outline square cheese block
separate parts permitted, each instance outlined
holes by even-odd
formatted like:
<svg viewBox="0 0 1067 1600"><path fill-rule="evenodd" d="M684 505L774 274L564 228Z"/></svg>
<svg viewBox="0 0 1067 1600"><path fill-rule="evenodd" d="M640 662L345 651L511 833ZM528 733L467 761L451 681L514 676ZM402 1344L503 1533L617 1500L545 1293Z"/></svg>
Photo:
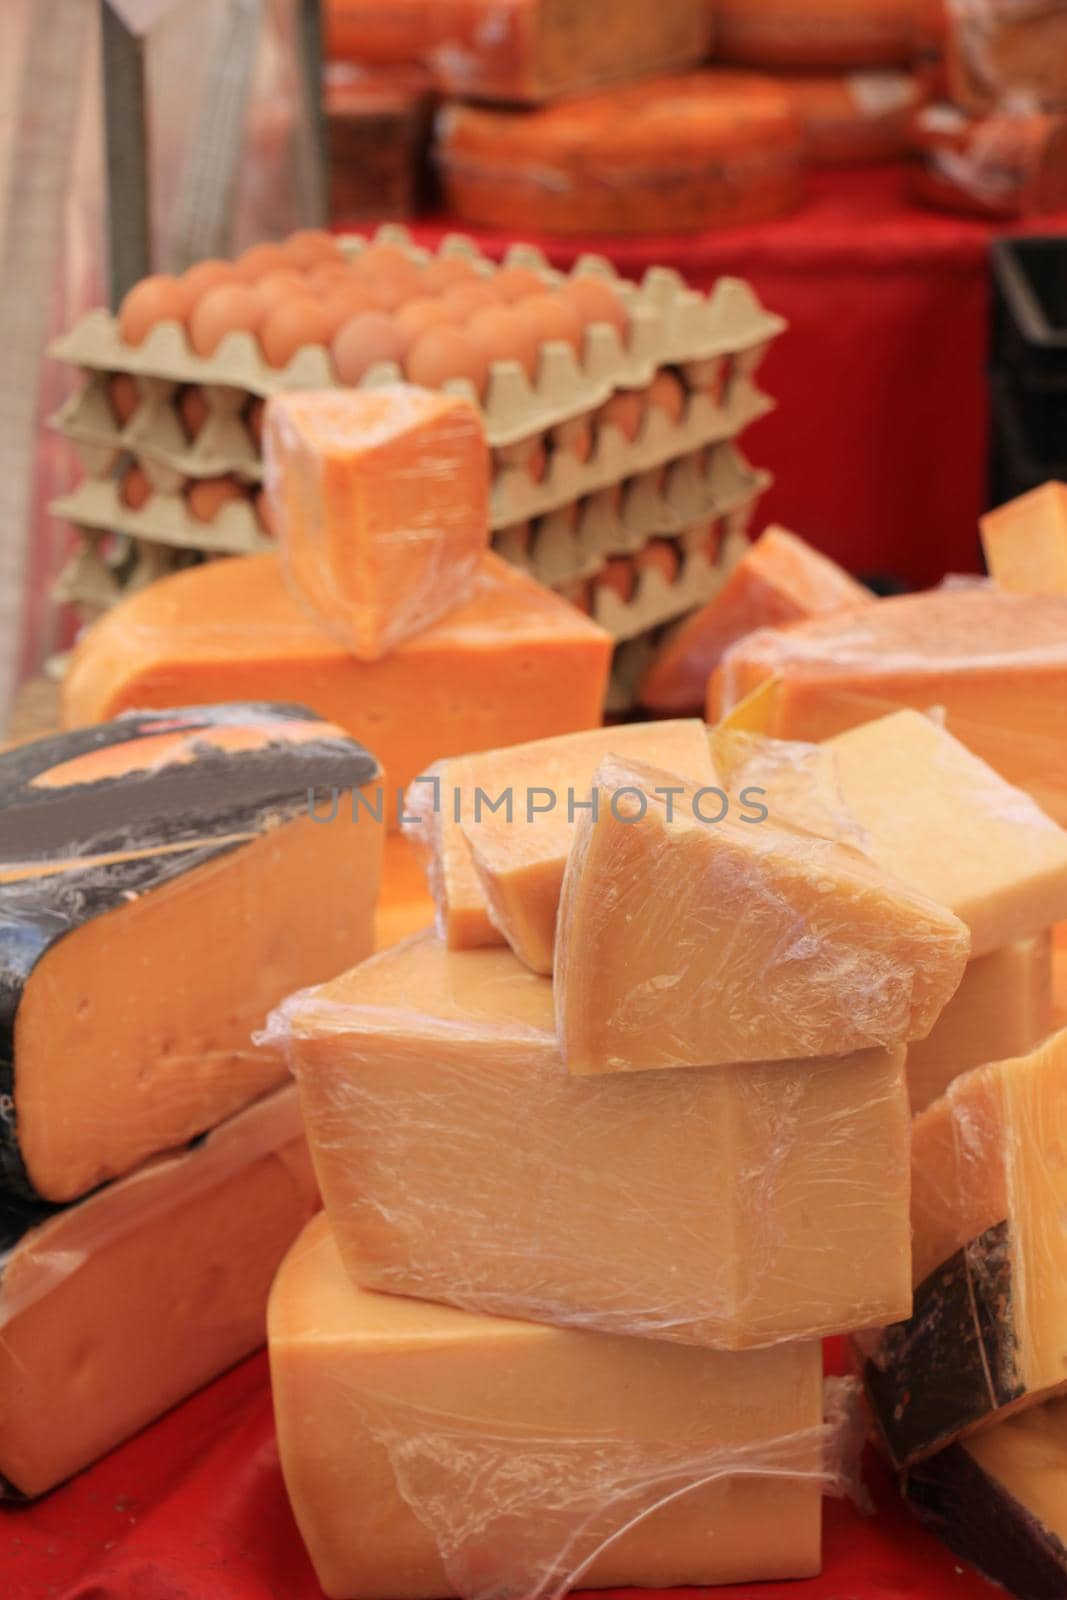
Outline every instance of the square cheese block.
<svg viewBox="0 0 1067 1600"><path fill-rule="evenodd" d="M907 1071L912 1111L916 1114L943 1094L953 1079L980 1065L1027 1054L1039 1044L1053 1028L1052 942L1048 932L1017 942L968 963L960 987L945 1008L927 1039L909 1045Z"/></svg>
<svg viewBox="0 0 1067 1600"><path fill-rule="evenodd" d="M860 610L755 633L730 648L709 686L708 717L711 722L769 679L778 679L763 731L778 738L819 741L905 705L920 710L944 707L950 731L1005 778L1030 793L1055 820L1067 824L1067 636L1067 596L1018 595L977 583L884 600Z"/></svg>
<svg viewBox="0 0 1067 1600"><path fill-rule="evenodd" d="M298 597L305 601L329 633L361 660L374 661L433 623L466 598L489 543L489 452L479 411L467 399L405 384L365 389L282 393L271 398L265 411L264 480L284 572Z"/></svg>
<svg viewBox="0 0 1067 1600"><path fill-rule="evenodd" d="M339 729L298 706L239 704L132 713L107 724L22 745L0 753L0 1100L0 1190L64 1203L133 1168L154 1152L182 1144L281 1082L285 1063L251 1043L270 1009L295 988L321 981L371 953L384 828L352 825L351 806L381 782L376 759ZM309 795L334 797L313 811Z"/></svg>
<svg viewBox="0 0 1067 1600"><path fill-rule="evenodd" d="M1067 1591L1067 1402L1061 1399L1018 1413L913 1467L904 1480L904 1497L923 1522L964 1561L1013 1595L1053 1600Z"/></svg>
<svg viewBox="0 0 1067 1600"><path fill-rule="evenodd" d="M294 1085L276 1091L230 1118L189 1149L166 1154L67 1209L7 1201L0 1212L0 1477L8 1490L22 1496L40 1495L102 1455L263 1343L268 1289L283 1255L319 1205Z"/></svg>
<svg viewBox="0 0 1067 1600"><path fill-rule="evenodd" d="M989 571L1000 588L1017 593L1067 596L1067 484L1050 482L986 514L980 521L982 544Z"/></svg>
<svg viewBox="0 0 1067 1600"><path fill-rule="evenodd" d="M694 720L617 726L455 758L436 765L429 781L416 782L405 800L406 832L423 855L438 914L438 930L452 949L509 944L533 970L551 973L559 893L576 820L589 798L594 774L602 757L611 751L633 755L710 784L715 782L704 723Z"/></svg>
<svg viewBox="0 0 1067 1600"><path fill-rule="evenodd" d="M552 986L502 950L450 951L426 935L397 947L285 1007L275 1026L288 1038L320 1186L348 1271L367 1287L453 1303L473 1310L691 1344L744 1348L886 1322L910 1309L908 1186L909 1121L903 1049L808 1061L576 1079L563 1070L553 1028Z"/></svg>
<svg viewBox="0 0 1067 1600"><path fill-rule="evenodd" d="M903 1467L996 1420L1002 1411L1040 1402L1067 1384L1067 1128L1067 1032L1057 1033L1030 1055L982 1067L952 1082L944 1096L916 1117L913 1130L912 1207L915 1294L913 1315L866 1346L866 1389L887 1449L895 1464Z"/></svg>
<svg viewBox="0 0 1067 1600"><path fill-rule="evenodd" d="M679 624L661 645L637 692L640 704L660 713L683 713L704 708L709 678L730 646L757 629L873 603L874 594L851 578L840 566L785 529L771 526L756 540L709 603Z"/></svg>
<svg viewBox="0 0 1067 1600"><path fill-rule="evenodd" d="M276 554L266 554L209 563L161 580L120 603L89 630L76 648L63 688L63 720L68 727L104 719L131 707L164 706L248 697L306 703L374 748L389 781L384 809L395 824L399 795L440 757L599 726L612 653L611 637L553 594L490 553L483 560L468 600L380 662L360 662L322 632L286 589Z"/></svg>
<svg viewBox="0 0 1067 1600"><path fill-rule="evenodd" d="M903 884L847 842L809 832L765 815L774 800L769 793L761 816L722 798L722 790L697 790L671 775L608 756L596 774L597 817L586 811L578 822L560 901L555 964L557 1022L564 1060L571 1073L587 1074L832 1055L926 1037L960 981L971 948L967 929L948 909Z"/></svg>
<svg viewBox="0 0 1067 1600"><path fill-rule="evenodd" d="M308 1226L282 1266L271 1295L268 1324L272 1385L281 1464L294 1513L324 1592L337 1600L488 1600L492 1595L561 1596L573 1587L670 1587L810 1576L820 1568L821 1495L827 1475L820 1346L810 1342L739 1354L699 1350L485 1316L356 1288L345 1270L324 1217Z"/></svg>

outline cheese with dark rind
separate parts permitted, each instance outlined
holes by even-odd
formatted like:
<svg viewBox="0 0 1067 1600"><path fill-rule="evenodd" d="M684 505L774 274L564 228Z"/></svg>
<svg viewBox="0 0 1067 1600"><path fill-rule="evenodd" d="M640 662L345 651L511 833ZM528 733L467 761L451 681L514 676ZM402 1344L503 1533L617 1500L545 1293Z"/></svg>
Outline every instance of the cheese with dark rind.
<svg viewBox="0 0 1067 1600"><path fill-rule="evenodd" d="M64 1203L209 1128L280 1082L285 1068L276 1058L251 1046L251 1036L282 996L371 953L383 828L351 823L353 797L381 784L377 760L342 731L298 706L243 704L131 713L114 722L14 747L0 757L0 1188ZM338 814L332 824L314 820L308 797L335 796Z"/></svg>
<svg viewBox="0 0 1067 1600"><path fill-rule="evenodd" d="M263 1343L268 1288L284 1253L319 1203L293 1087L284 1087L240 1112L186 1150L166 1154L72 1206L60 1209L0 1197L0 1479L8 1493L40 1495L96 1459Z"/></svg>

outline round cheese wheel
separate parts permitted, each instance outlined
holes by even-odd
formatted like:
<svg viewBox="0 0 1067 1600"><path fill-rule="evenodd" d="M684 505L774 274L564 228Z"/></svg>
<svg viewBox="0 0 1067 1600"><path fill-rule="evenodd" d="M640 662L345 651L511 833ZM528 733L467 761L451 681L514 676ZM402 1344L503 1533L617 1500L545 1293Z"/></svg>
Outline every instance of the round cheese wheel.
<svg viewBox="0 0 1067 1600"><path fill-rule="evenodd" d="M909 73L889 71L834 75L794 75L781 79L804 126L809 163L820 166L851 165L892 160L905 156L909 147L909 126L920 99L919 82Z"/></svg>
<svg viewBox="0 0 1067 1600"><path fill-rule="evenodd" d="M625 234L688 231L747 223L787 213L802 200L803 132L785 89L772 79L741 73L708 71L652 80L527 113L456 105L446 108L439 117L437 153L449 212L466 224L516 231Z"/></svg>
<svg viewBox="0 0 1067 1600"><path fill-rule="evenodd" d="M726 60L759 67L845 69L858 67L905 65L913 58L920 0L716 0L717 55Z"/></svg>

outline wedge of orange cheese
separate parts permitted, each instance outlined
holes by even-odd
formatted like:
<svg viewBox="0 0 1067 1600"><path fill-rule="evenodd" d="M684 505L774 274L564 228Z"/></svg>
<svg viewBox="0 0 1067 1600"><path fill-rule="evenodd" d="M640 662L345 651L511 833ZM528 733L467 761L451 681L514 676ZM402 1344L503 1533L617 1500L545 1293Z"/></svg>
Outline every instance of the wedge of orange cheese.
<svg viewBox="0 0 1067 1600"><path fill-rule="evenodd" d="M564 1060L570 1073L593 1074L839 1054L926 1037L959 984L970 950L970 934L953 912L895 879L852 844L807 831L773 815L774 795L768 790L763 818L725 813L676 777L609 756L596 775L597 812L582 815L569 858L560 905L555 958L557 1023Z"/></svg>
<svg viewBox="0 0 1067 1600"><path fill-rule="evenodd" d="M283 568L297 597L305 601L330 634L360 660L374 661L432 624L466 598L489 544L489 453L478 409L466 399L406 384L358 390L328 390L278 394L267 405L264 434L264 481Z"/></svg>
<svg viewBox="0 0 1067 1600"><path fill-rule="evenodd" d="M614 726L442 761L407 793L404 830L422 856L437 909L437 929L452 949L508 944L535 971L551 973L557 909L567 857L578 816L588 805L596 766L607 752L631 753L710 784L715 781L704 723L694 720Z"/></svg>
<svg viewBox="0 0 1067 1600"><path fill-rule="evenodd" d="M989 571L1000 588L1016 593L1067 596L1067 484L1050 482L993 510L980 519L982 543Z"/></svg>
<svg viewBox="0 0 1067 1600"><path fill-rule="evenodd" d="M282 1081L285 1063L251 1043L271 1008L295 988L321 981L370 953L384 829L351 816L358 798L381 783L377 761L341 730L297 706L238 704L128 714L110 723L12 748L0 755L0 1190L65 1203L208 1129Z"/></svg>
<svg viewBox="0 0 1067 1600"><path fill-rule="evenodd" d="M9 1202L0 1207L0 1477L6 1490L26 1497L42 1494L96 1459L263 1343L268 1289L284 1253L319 1205L294 1087L287 1085L239 1112L189 1149L163 1155L64 1210Z"/></svg>
<svg viewBox="0 0 1067 1600"><path fill-rule="evenodd" d="M783 528L771 526L753 544L709 603L679 624L658 651L639 688L639 703L660 713L690 712L705 706L709 678L728 648L755 630L873 602L873 595L832 561Z"/></svg>
<svg viewBox="0 0 1067 1600"><path fill-rule="evenodd" d="M492 554L485 556L468 600L380 662L360 662L321 632L288 592L275 554L213 562L162 580L121 603L90 629L76 648L63 688L63 715L67 727L102 720L126 708L209 702L246 697L304 703L368 743L384 766L388 784L386 812L395 825L398 794L440 757L599 726L613 647L609 636L564 602Z"/></svg>
<svg viewBox="0 0 1067 1600"><path fill-rule="evenodd" d="M356 1288L345 1272L324 1218L306 1228L282 1266L269 1302L269 1347L280 1460L296 1518L325 1594L348 1600L437 1600L441 1597L562 1594L574 1587L673 1587L812 1575L820 1568L821 1494L832 1477L834 1426L824 1422L820 1348L811 1342L736 1355L487 1317Z"/></svg>
<svg viewBox="0 0 1067 1600"><path fill-rule="evenodd" d="M273 1028L287 1039L322 1193L346 1268L361 1285L501 1315L651 1339L740 1349L880 1323L906 1313L910 1303L908 1180L909 1119L902 1048L801 1061L578 1078L564 1071L554 1030L552 985L504 950L452 951L425 934L387 952L282 1008Z"/></svg>

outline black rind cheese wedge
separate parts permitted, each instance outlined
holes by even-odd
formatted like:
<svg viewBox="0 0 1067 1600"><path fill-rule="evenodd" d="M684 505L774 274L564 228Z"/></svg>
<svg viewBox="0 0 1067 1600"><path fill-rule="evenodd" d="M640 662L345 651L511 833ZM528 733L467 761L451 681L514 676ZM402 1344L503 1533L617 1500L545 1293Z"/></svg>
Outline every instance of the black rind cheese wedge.
<svg viewBox="0 0 1067 1600"><path fill-rule="evenodd" d="M182 1144L280 1083L287 1074L279 1056L250 1042L273 1006L291 990L332 977L370 954L384 830L349 797L382 781L376 759L342 731L299 706L240 704L127 714L113 722L16 747L0 755L0 1189L33 1201L69 1202L161 1150Z"/></svg>

